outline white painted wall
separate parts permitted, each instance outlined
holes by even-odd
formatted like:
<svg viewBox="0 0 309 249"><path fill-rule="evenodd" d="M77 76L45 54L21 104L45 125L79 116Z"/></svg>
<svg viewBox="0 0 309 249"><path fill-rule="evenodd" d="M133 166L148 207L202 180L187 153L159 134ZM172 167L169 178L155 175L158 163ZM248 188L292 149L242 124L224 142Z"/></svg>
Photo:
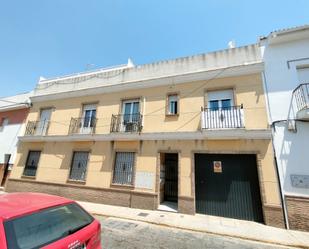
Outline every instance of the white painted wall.
<svg viewBox="0 0 309 249"><path fill-rule="evenodd" d="M18 138L17 138L20 134L22 130L23 126L23 124L11 124L4 126L3 127L0 131L0 164L4 163L4 154L11 154L10 163L13 164L15 159L15 154L16 154Z"/></svg>
<svg viewBox="0 0 309 249"><path fill-rule="evenodd" d="M309 65L309 36L300 40L291 40L280 43L268 44L268 39L261 42L261 49L265 66L265 80L264 85L268 104L269 120L270 125L274 122L287 119L291 105L291 99L293 90L300 84L299 76L297 72L297 66ZM308 157L309 151L309 123L296 121L297 132L288 131L287 122L278 122L274 124L273 138L279 173L282 185L282 190L284 195L292 195L309 197L309 188L305 188L293 187L291 183L291 175L296 175L309 176L309 161ZM302 82L306 81L309 82L309 79L302 79ZM295 117L292 112L291 118Z"/></svg>

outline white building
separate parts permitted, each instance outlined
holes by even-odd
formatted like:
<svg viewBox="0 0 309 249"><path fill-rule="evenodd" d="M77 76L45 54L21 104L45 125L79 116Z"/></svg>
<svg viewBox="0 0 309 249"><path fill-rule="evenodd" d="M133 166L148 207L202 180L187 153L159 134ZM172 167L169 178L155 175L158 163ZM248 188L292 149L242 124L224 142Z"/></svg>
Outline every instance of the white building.
<svg viewBox="0 0 309 249"><path fill-rule="evenodd" d="M29 98L32 94L31 91L30 93L26 93L8 97L4 98L0 98L0 183L1 185L3 174L4 174L5 164L4 160L5 154L10 154L9 166L13 165L17 148L18 136L23 132L25 120L28 114L28 111L30 106L30 102Z"/></svg>
<svg viewBox="0 0 309 249"><path fill-rule="evenodd" d="M287 224L289 228L309 231L309 162L308 158L309 148L309 25L299 27L271 32L267 37L260 38L260 43L263 59L265 64L264 81L264 86L268 104L269 123L272 127L273 140L278 169L281 185L282 197L284 201L285 209L285 213L288 220Z"/></svg>

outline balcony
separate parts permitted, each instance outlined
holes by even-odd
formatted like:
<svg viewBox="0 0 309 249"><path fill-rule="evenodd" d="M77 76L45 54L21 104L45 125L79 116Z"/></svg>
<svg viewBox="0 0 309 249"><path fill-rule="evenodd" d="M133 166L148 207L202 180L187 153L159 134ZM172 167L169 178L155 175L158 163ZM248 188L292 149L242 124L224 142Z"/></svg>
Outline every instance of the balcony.
<svg viewBox="0 0 309 249"><path fill-rule="evenodd" d="M243 107L242 105L240 106L233 106L226 108L218 108L214 109L206 108L202 108L201 119L201 128L204 129L229 129L244 128L244 116Z"/></svg>
<svg viewBox="0 0 309 249"><path fill-rule="evenodd" d="M49 121L29 121L27 124L25 134L25 136L42 136L47 135L48 130L49 126Z"/></svg>
<svg viewBox="0 0 309 249"><path fill-rule="evenodd" d="M300 84L293 92L293 106L296 110L296 118L298 119L305 120L309 120L309 83L303 83L305 84Z"/></svg>
<svg viewBox="0 0 309 249"><path fill-rule="evenodd" d="M139 113L135 113L137 114L128 114L116 115L112 115L111 122L110 132L114 133L117 132L130 132L134 133L141 132L142 128L142 115Z"/></svg>
<svg viewBox="0 0 309 249"><path fill-rule="evenodd" d="M71 118L69 129L69 135L78 134L95 134L96 125L97 121L97 118L93 117L81 117L77 118Z"/></svg>

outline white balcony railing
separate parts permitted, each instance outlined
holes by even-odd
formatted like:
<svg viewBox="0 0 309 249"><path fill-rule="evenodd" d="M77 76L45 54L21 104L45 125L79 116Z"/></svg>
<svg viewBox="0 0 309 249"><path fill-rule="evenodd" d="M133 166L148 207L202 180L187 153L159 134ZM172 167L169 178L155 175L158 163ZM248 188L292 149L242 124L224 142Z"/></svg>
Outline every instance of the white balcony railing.
<svg viewBox="0 0 309 249"><path fill-rule="evenodd" d="M201 128L204 129L227 129L244 128L244 116L243 107L242 105L240 106L233 106L226 108L218 108L214 109L208 108L204 108L202 109L201 118Z"/></svg>
<svg viewBox="0 0 309 249"><path fill-rule="evenodd" d="M292 112L292 113L296 114L296 118L298 119L305 120L309 120L309 83L302 83L304 84L300 84L295 90L294 88L292 99L292 105L291 107L293 111ZM291 109L290 112L291 113Z"/></svg>

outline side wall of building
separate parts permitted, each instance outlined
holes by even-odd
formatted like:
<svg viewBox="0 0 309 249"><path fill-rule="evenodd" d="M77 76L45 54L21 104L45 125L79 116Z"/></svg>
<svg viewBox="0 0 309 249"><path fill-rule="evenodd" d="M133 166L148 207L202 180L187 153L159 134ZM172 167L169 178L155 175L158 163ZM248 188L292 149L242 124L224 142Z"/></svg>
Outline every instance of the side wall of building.
<svg viewBox="0 0 309 249"><path fill-rule="evenodd" d="M295 113L289 114L291 107L293 90L297 88L301 82L298 77L297 67L304 65L309 65L309 39L297 40L282 43L269 45L265 47L264 53L265 71L265 90L268 103L269 113L269 121L274 127L273 132L274 144L282 189L283 193L286 197L287 210L290 223L290 228L304 230L301 220L305 220L309 225L309 219L306 211L308 206L307 201L309 197L309 187L301 186L296 182L292 183L292 178L295 176L302 178L306 176L309 180L309 171L307 155L307 149L309 146L309 124L301 121L296 121L296 130L292 131L288 130L288 124L285 120L289 118L295 118ZM291 206L298 206L297 210ZM303 205L299 204L303 201ZM295 203L292 202L295 198ZM308 225L306 230L309 230Z"/></svg>

